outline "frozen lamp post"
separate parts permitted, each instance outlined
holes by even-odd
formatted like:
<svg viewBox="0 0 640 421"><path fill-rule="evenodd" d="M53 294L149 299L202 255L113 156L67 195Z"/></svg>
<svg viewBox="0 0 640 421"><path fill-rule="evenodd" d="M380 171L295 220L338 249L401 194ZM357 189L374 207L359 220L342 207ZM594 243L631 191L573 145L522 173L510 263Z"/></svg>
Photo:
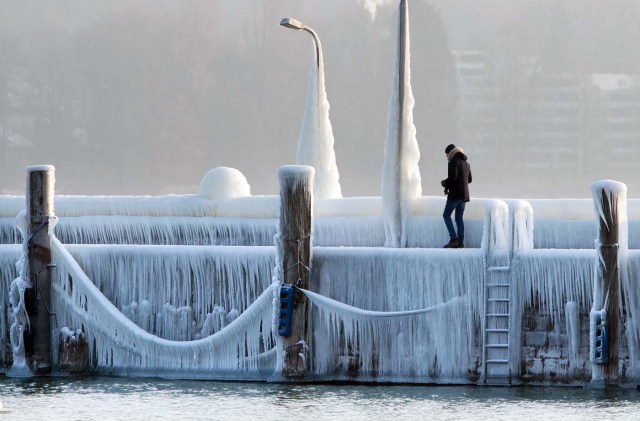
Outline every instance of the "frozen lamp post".
<svg viewBox="0 0 640 421"><path fill-rule="evenodd" d="M399 7L397 39L392 93L389 103L389 109L387 127L387 137L385 143L385 155L382 173L382 192L383 214L385 229L385 246L398 248L407 247L408 222L412 212L413 203L416 198L421 196L421 179L418 165L420 153L416 137L416 130L413 119L414 98L411 87L410 62L410 38L408 0L401 0Z"/></svg>
<svg viewBox="0 0 640 421"><path fill-rule="evenodd" d="M315 31L311 28L305 25L301 22L295 19L291 18L283 18L280 23L282 27L298 30L302 30L308 32L312 36L316 51L316 66L320 67L321 46L320 41Z"/></svg>
<svg viewBox="0 0 640 421"><path fill-rule="evenodd" d="M280 22L281 26L299 31L305 31L311 35L314 43L315 51L315 65L312 66L303 121L298 141L296 160L296 165L306 165L314 167L316 174L314 184L314 196L319 199L338 198L342 197L341 188L339 182L339 175L336 163L334 148L334 138L329 117L329 104L326 93L324 72L323 55L320 41L315 31L301 22L291 18L283 18Z"/></svg>

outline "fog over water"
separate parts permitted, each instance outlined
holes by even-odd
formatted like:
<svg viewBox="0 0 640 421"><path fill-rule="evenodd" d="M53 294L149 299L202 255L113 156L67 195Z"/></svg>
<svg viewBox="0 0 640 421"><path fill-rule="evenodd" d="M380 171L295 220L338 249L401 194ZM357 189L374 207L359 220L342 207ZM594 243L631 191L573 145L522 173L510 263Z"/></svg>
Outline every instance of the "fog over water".
<svg viewBox="0 0 640 421"><path fill-rule="evenodd" d="M314 28L323 43L327 93L343 196L379 195L393 63L398 1L374 0L71 0L0 0L0 194L23 194L26 165L55 164L58 194L157 194L194 192L206 171L217 166L235 167L245 174L255 194L276 194L278 166L294 163L314 51L310 35L278 26L281 17L292 16ZM488 197L589 197L591 181L606 178L628 183L630 197L640 197L640 181L636 164L640 143L640 7L636 0L410 0L412 83L415 100L414 119L420 151L423 195L441 195L440 180L446 176L445 146L451 142L464 147L473 169L472 195Z"/></svg>

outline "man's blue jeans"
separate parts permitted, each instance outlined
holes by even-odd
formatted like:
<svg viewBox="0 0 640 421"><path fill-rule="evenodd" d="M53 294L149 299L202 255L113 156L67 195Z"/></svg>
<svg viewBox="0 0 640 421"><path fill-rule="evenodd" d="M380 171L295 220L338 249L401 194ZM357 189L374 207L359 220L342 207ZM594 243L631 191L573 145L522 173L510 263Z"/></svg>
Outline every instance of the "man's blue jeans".
<svg viewBox="0 0 640 421"><path fill-rule="evenodd" d="M463 243L464 239L464 225L463 218L466 202L463 200L447 200L443 214L444 221L449 232L451 241L457 238L460 243ZM455 218L457 229L457 235L454 228L451 215L455 209Z"/></svg>

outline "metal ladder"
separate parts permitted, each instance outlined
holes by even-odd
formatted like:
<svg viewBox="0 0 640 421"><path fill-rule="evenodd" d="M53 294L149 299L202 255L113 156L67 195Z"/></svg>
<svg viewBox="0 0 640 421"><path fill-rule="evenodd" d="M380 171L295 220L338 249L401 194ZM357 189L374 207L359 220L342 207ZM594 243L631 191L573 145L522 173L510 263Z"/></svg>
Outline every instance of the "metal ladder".
<svg viewBox="0 0 640 421"><path fill-rule="evenodd" d="M488 266L484 293L484 321L483 344L483 383L488 384L509 384L511 375L511 345L510 341L511 323L511 299L510 266Z"/></svg>

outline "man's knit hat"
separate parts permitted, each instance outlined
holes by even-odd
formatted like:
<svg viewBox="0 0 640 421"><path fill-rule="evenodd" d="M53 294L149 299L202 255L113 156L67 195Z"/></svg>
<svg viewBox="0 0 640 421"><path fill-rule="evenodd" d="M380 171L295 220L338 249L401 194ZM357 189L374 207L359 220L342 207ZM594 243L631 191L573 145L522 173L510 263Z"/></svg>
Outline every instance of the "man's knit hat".
<svg viewBox="0 0 640 421"><path fill-rule="evenodd" d="M445 153L447 154L453 149L456 147L454 144L449 144L445 149Z"/></svg>

